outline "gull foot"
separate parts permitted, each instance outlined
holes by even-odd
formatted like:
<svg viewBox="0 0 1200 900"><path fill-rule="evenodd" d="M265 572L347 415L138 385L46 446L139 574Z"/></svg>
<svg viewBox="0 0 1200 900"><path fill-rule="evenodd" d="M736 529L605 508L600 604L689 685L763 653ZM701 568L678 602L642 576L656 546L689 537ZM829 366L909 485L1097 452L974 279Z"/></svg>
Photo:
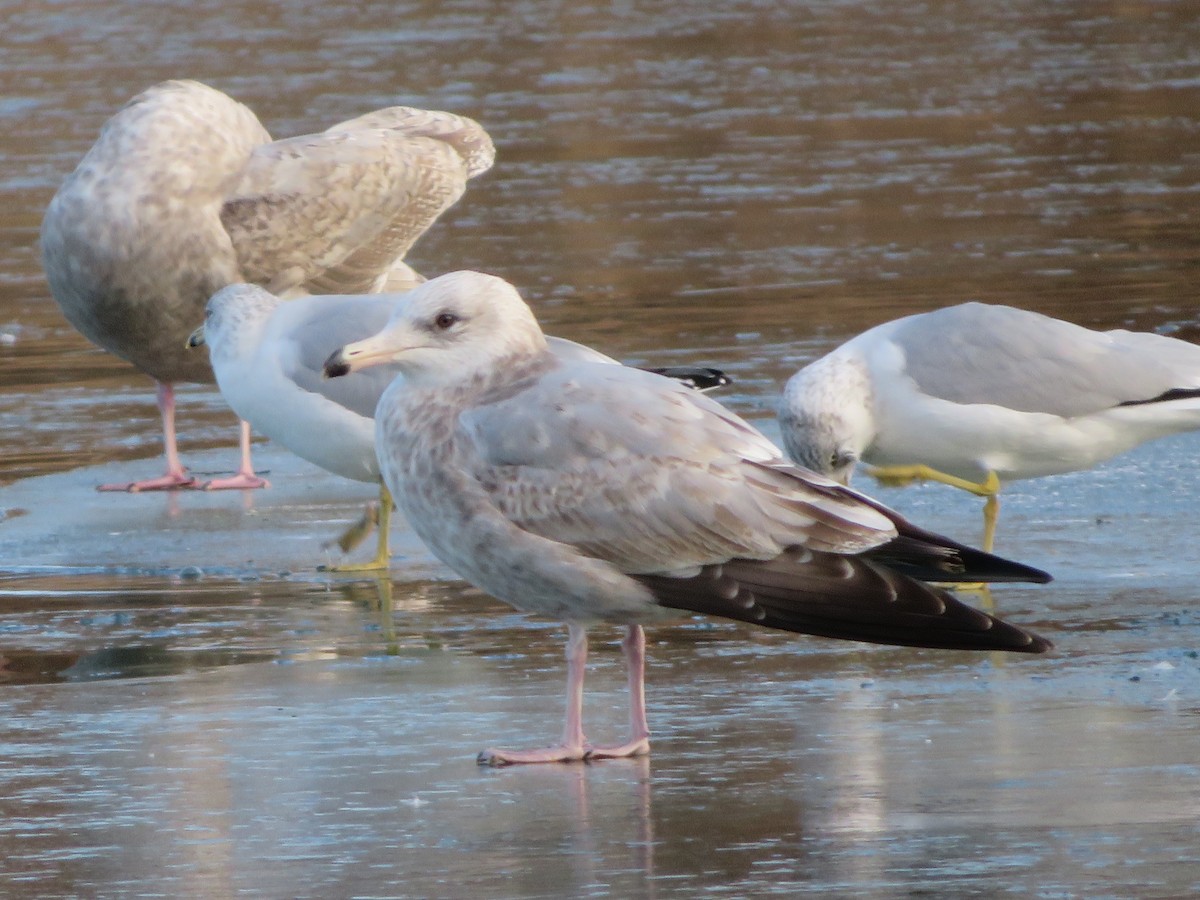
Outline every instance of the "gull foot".
<svg viewBox="0 0 1200 900"><path fill-rule="evenodd" d="M478 754L477 759L478 764L496 767L517 764L581 762L586 758L587 750L584 746L574 746L557 745L549 747L520 751L487 748Z"/></svg>
<svg viewBox="0 0 1200 900"><path fill-rule="evenodd" d="M196 478L184 473L178 474L167 474L157 478L140 481L124 483L111 483L98 485L96 489L103 492L137 492L198 489L202 486Z"/></svg>
<svg viewBox="0 0 1200 900"><path fill-rule="evenodd" d="M642 737L637 739L633 739L623 745L609 746L588 746L585 755L586 760L610 759L625 758L648 755L650 751L649 737Z"/></svg>
<svg viewBox="0 0 1200 900"><path fill-rule="evenodd" d="M208 491L234 489L258 489L267 488L271 485L268 480L251 473L240 473L227 478L213 479L201 485L202 489Z"/></svg>

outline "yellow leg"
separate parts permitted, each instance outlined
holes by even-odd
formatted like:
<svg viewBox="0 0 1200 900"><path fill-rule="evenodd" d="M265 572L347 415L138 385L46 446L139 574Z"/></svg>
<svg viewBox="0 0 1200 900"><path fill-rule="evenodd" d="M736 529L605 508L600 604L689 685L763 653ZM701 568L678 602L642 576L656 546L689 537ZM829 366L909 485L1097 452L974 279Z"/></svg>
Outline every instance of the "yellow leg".
<svg viewBox="0 0 1200 900"><path fill-rule="evenodd" d="M374 515L368 514L344 533L336 542L345 551L352 549L369 533L372 521L377 529L377 549L375 557L369 561L361 563L347 563L329 567L329 571L348 572L387 569L390 561L389 542L390 519L393 506L393 501L387 486L381 480L378 506Z"/></svg>
<svg viewBox="0 0 1200 900"><path fill-rule="evenodd" d="M982 549L989 553L993 551L999 511L999 501L997 493L987 496L984 507L984 533Z"/></svg>
<svg viewBox="0 0 1200 900"><path fill-rule="evenodd" d="M955 487L986 498L984 509L984 528L982 549L989 553L993 550L998 518L1000 481L995 472L991 470L982 482L974 482L944 473L930 467L919 465L881 467L870 469L868 473L883 484L890 486L903 486L918 481L932 481Z"/></svg>
<svg viewBox="0 0 1200 900"><path fill-rule="evenodd" d="M983 497L994 497L1000 489L999 479L995 472L990 472L982 482L974 482L944 473L925 465L913 465L870 468L867 473L886 486L903 486L919 481L932 481L949 485Z"/></svg>

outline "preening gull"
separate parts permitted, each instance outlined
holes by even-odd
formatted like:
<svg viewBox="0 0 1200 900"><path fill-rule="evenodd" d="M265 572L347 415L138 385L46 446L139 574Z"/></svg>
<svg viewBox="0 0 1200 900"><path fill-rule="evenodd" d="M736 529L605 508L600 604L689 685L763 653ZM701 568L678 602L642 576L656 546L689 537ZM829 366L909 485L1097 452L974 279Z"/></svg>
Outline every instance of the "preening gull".
<svg viewBox="0 0 1200 900"><path fill-rule="evenodd" d="M388 537L392 500L380 477L375 447L375 410L380 397L398 372L393 367L375 367L338 379L325 379L322 368L329 355L342 346L380 332L397 306L405 301L406 293L309 296L286 301L258 286L242 284L222 288L207 302L204 324L191 335L189 345L208 344L212 368L223 397L238 416L262 434L319 467L349 479L380 484L376 557L367 563L338 565L340 571L386 568L389 560ZM716 369L682 366L656 370L699 388L727 385L728 379ZM562 360L582 360L615 365L617 361L585 346L560 338L547 338L551 351Z"/></svg>
<svg viewBox="0 0 1200 900"><path fill-rule="evenodd" d="M207 359L184 348L210 296L228 283L260 283L276 294L365 293L407 287L424 280L403 262L403 256L435 219L464 193L466 180L490 168L495 152L489 136L475 121L448 113L392 106L336 125L321 133L273 141L252 112L222 93L195 81L166 81L135 96L103 126L99 139L53 197L41 227L43 263L52 293L70 323L96 345L127 360L157 381L167 469L162 477L126 484L101 486L102 490L146 490L201 486L180 465L175 438L173 383L213 381ZM239 475L202 485L210 488L263 486L250 465L249 428L243 423Z"/></svg>
<svg viewBox="0 0 1200 900"><path fill-rule="evenodd" d="M984 548L993 548L1000 483L1088 468L1149 440L1200 427L1200 346L1162 335L1122 330L1099 332L1031 311L973 302L890 321L867 331L797 372L787 384L778 409L784 447L797 463L847 483L858 460L877 467L872 473L889 484L925 479L942 481L986 497Z"/></svg>
<svg viewBox="0 0 1200 900"><path fill-rule="evenodd" d="M650 749L643 694L644 637L641 624L699 612L807 634L902 645L1038 653L1051 647L1045 639L969 607L923 578L945 581L1048 581L1044 572L986 554L918 528L876 502L837 483L792 465L763 434L706 396L660 376L626 367L562 360L549 351L539 323L513 287L498 277L455 271L412 290L381 332L333 353L324 370L333 377L377 365L396 366L404 376L386 390L376 410L376 441L383 477L410 525L440 559L471 583L518 608L567 622L568 697L566 723L560 745L533 751L485 750L479 761L494 764L559 761L641 754ZM624 625L630 696L630 738L618 746L592 746L582 732L582 692L588 626L599 621Z"/></svg>

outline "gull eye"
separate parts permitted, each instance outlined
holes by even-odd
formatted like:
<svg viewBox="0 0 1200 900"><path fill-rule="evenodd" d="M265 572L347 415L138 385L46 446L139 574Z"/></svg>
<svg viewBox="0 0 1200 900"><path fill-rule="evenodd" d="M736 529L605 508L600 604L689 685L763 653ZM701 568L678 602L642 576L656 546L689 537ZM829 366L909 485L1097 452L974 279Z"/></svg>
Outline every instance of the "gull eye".
<svg viewBox="0 0 1200 900"><path fill-rule="evenodd" d="M458 316L448 312L443 312L435 318L434 323L438 329L443 330L449 329L460 321Z"/></svg>

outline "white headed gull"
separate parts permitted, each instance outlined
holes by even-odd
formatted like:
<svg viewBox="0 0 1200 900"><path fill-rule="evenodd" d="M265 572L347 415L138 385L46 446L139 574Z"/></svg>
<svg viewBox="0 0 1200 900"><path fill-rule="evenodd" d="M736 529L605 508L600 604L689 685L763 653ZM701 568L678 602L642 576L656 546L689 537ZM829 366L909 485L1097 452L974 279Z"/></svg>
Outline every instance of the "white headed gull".
<svg viewBox="0 0 1200 900"><path fill-rule="evenodd" d="M1200 427L1200 346L1166 336L1122 330L1099 332L1022 309L973 302L894 320L868 330L797 372L787 383L778 411L784 446L795 462L846 483L859 460L878 468L871 473L891 484L923 479L938 480L987 497L984 548L993 546L1000 483L1088 468L1149 440Z"/></svg>
<svg viewBox="0 0 1200 900"><path fill-rule="evenodd" d="M386 390L376 411L376 441L383 477L410 525L439 559L475 585L522 610L554 617L569 624L567 721L559 745L531 751L486 750L479 760L494 764L558 761L643 754L650 748L643 693L644 624L699 612L807 634L902 645L1038 653L1051 646L1045 639L972 608L924 580L1048 581L1046 574L966 547L916 527L858 492L790 464L766 437L708 397L667 378L622 366L563 360L552 353L532 312L508 282L476 272L452 272L412 290L380 333L333 353L324 370L333 377L377 365L395 366L403 376ZM627 626L623 645L629 669L631 735L618 746L593 746L583 737L581 704L588 626L599 621Z"/></svg>

